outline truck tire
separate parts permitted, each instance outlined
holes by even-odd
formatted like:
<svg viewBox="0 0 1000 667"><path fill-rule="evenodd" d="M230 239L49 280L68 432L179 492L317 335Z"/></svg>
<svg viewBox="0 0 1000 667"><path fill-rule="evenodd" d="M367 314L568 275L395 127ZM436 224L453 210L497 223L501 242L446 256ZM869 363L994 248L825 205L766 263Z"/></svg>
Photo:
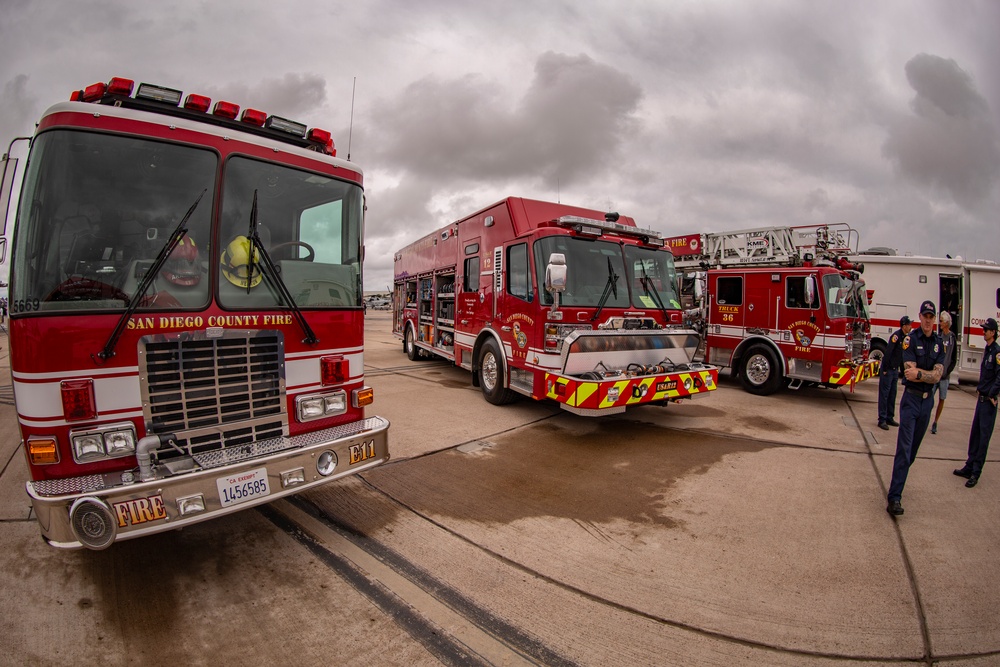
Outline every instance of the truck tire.
<svg viewBox="0 0 1000 667"><path fill-rule="evenodd" d="M869 354L869 359L876 359L880 361L883 359L887 346L886 342L879 339L871 341L871 348Z"/></svg>
<svg viewBox="0 0 1000 667"><path fill-rule="evenodd" d="M410 361L418 361L420 354L420 350L415 344L415 333L412 325L407 325L404 336L403 348Z"/></svg>
<svg viewBox="0 0 1000 667"><path fill-rule="evenodd" d="M495 405L503 405L512 402L516 397L516 393L505 387L504 368L504 360L494 340L490 339L484 342L480 351L478 367L479 385L486 400Z"/></svg>
<svg viewBox="0 0 1000 667"><path fill-rule="evenodd" d="M783 374L779 367L777 358L772 349L765 345L754 345L742 356L740 371L741 381L745 390L756 395L770 395L777 391L781 386Z"/></svg>

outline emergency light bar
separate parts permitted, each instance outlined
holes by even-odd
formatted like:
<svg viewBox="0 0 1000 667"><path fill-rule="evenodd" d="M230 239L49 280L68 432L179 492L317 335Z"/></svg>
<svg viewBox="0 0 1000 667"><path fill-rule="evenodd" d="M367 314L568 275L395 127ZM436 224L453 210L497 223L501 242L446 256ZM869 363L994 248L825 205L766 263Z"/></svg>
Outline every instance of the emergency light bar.
<svg viewBox="0 0 1000 667"><path fill-rule="evenodd" d="M603 221L571 215L558 217L554 222L563 227L573 227L578 233L588 236L598 237L605 231L610 231L620 234L639 237L647 244L660 247L664 246L665 242L660 233L653 230L629 226L607 220Z"/></svg>
<svg viewBox="0 0 1000 667"><path fill-rule="evenodd" d="M133 97L134 80L115 77L107 84L100 82L72 92L70 101L122 106L171 115L181 116L241 129L276 139L280 139L336 157L336 149L330 133L325 130L314 128L310 129L304 124L249 108L239 115L240 106L229 102L218 101L213 108L210 97L193 93L186 96L179 90L141 82Z"/></svg>
<svg viewBox="0 0 1000 667"><path fill-rule="evenodd" d="M153 85L145 83L141 83L136 94L136 99L144 99L178 106L182 98L182 91Z"/></svg>

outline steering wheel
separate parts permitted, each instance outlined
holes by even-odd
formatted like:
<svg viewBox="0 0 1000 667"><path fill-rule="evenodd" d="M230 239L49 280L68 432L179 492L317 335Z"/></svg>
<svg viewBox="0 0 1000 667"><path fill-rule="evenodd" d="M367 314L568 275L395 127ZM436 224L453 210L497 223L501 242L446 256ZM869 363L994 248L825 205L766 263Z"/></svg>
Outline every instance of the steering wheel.
<svg viewBox="0 0 1000 667"><path fill-rule="evenodd" d="M45 297L44 301L104 300L120 300L127 304L130 297L118 288L103 282L78 276L73 276L64 281Z"/></svg>
<svg viewBox="0 0 1000 667"><path fill-rule="evenodd" d="M274 254L278 251L290 247L304 247L308 253L304 260L310 262L314 261L315 256L315 252L312 246L305 242L299 241L291 241L278 244L271 248L271 253ZM296 257L292 259L303 259Z"/></svg>

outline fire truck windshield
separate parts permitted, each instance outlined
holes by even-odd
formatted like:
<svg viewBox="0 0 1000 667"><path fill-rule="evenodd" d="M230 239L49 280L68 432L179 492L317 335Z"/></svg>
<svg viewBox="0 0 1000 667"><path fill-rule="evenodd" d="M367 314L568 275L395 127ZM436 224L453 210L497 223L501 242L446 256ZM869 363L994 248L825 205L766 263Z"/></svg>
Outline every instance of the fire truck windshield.
<svg viewBox="0 0 1000 667"><path fill-rule="evenodd" d="M629 284L632 292L632 305L637 308L657 308L661 307L679 309L680 305L677 289L677 279L672 255L668 252L638 246L624 245Z"/></svg>
<svg viewBox="0 0 1000 667"><path fill-rule="evenodd" d="M308 171L240 156L227 158L221 169L216 151L134 137L61 129L41 133L34 140L19 206L14 242L11 293L11 312L82 310L122 311L131 304L141 310L206 308L214 292L224 308L291 308L274 279L262 280L261 265L240 240L246 241L255 190L258 194L258 233L294 303L301 308L361 307L360 269L363 198L360 186ZM207 193L186 223L187 232L158 271L145 295L136 295L140 284L192 202L206 189ZM213 231L214 194L220 173L223 181L218 232Z"/></svg>
<svg viewBox="0 0 1000 667"><path fill-rule="evenodd" d="M15 234L11 294L12 312L125 308L176 225L202 191L213 192L219 158L212 151L142 139L79 131L53 130L35 137L21 195ZM148 307L201 306L208 302L207 258L211 256L211 203L206 196L187 222L188 232L167 260L139 306ZM175 296L169 300L159 295L166 290Z"/></svg>
<svg viewBox="0 0 1000 667"><path fill-rule="evenodd" d="M219 300L223 306L237 308L301 307L313 308L361 307L361 238L363 201L360 186L282 165L234 156L226 162L221 212L221 226ZM250 231L250 223L255 194L257 203L256 229L261 245L280 273L273 281L262 274L266 270L256 252L252 257L245 241ZM295 304L286 304L278 283L284 283Z"/></svg>
<svg viewBox="0 0 1000 667"><path fill-rule="evenodd" d="M830 273L823 276L823 285L826 296L828 316L832 318L868 318L866 298L863 281L855 281L843 275Z"/></svg>
<svg viewBox="0 0 1000 667"><path fill-rule="evenodd" d="M617 295L609 293L603 305L606 308L626 308L659 309L656 297L668 308L678 308L679 304L675 286L676 276L670 252L631 245L622 245L606 241L593 241L562 235L542 237L534 245L534 250L537 284L544 285L545 268L552 253L564 253L567 269L567 286L560 299L562 306L598 307L609 280L609 259L613 273L625 277L628 289L621 289L622 283L618 283ZM547 306L553 303L552 294L541 289L541 302Z"/></svg>

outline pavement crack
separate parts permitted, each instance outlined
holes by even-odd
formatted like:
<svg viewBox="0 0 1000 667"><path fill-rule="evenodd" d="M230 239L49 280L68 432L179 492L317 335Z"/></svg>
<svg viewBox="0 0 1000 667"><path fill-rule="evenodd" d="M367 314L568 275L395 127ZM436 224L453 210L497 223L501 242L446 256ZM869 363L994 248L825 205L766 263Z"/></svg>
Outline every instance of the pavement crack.
<svg viewBox="0 0 1000 667"><path fill-rule="evenodd" d="M909 553L899 520L895 517L890 517L892 522L903 563L908 578L917 612L917 618L921 632L925 655L920 658L931 665L936 661L934 654L925 606L922 597L914 565ZM887 486L877 466L875 456L860 420L851 403L844 395L843 399L855 420L858 430L864 440L868 455L868 459L881 490L883 498L887 495Z"/></svg>

